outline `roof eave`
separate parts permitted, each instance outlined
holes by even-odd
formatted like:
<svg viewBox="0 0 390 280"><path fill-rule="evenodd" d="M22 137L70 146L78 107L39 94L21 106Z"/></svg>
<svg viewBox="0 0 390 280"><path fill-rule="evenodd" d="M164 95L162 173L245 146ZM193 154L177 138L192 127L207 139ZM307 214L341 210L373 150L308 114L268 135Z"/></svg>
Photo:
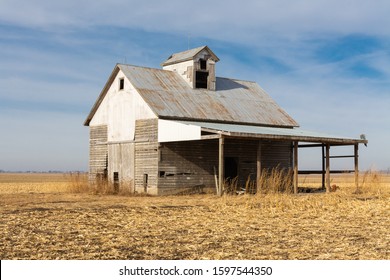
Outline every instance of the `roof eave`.
<svg viewBox="0 0 390 280"><path fill-rule="evenodd" d="M274 128L284 128L289 129L298 128L299 124L294 121L295 125L279 125L263 123L245 122L229 121L227 120L209 119L189 118L183 117L170 116L158 115L159 120L160 119L176 121L191 121L196 122L215 123L226 124L243 125L258 126Z"/></svg>
<svg viewBox="0 0 390 280"><path fill-rule="evenodd" d="M116 64L110 76L98 97L93 106L85 121L84 122L84 126L89 126L90 122L103 100L108 90L112 84L114 80L120 69L119 68L118 64Z"/></svg>
<svg viewBox="0 0 390 280"><path fill-rule="evenodd" d="M249 138L262 139L278 141L295 141L311 143L322 143L340 145L346 145L363 144L368 145L368 140L341 138L316 137L310 136L299 136L277 135L261 134L241 133L224 131L220 131L219 133L226 136L230 137L239 138Z"/></svg>

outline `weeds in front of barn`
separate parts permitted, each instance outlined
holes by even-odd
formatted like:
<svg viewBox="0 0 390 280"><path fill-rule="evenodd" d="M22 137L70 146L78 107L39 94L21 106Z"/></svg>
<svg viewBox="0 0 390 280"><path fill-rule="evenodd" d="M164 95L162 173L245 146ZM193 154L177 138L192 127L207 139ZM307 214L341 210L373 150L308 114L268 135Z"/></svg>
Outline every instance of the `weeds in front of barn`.
<svg viewBox="0 0 390 280"><path fill-rule="evenodd" d="M235 195L250 194L260 196L270 194L288 195L293 194L293 171L289 169L284 169L277 167L270 170L263 170L257 181L248 177L244 185L239 183L238 177L231 180L225 180L224 191L224 195ZM390 194L390 174L385 173L372 170L368 170L364 172L360 172L358 188L356 188L354 174L337 174L331 176L331 191L341 194L366 195L369 196L381 196ZM298 189L300 193L316 193L325 192L325 188L322 188L321 175L307 175L300 176Z"/></svg>

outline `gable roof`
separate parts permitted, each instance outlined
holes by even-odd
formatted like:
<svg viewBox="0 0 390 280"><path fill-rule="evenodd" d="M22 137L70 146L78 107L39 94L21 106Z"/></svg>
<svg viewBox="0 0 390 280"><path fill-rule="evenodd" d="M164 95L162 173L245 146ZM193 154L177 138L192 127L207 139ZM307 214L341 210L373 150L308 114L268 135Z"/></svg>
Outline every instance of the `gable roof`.
<svg viewBox="0 0 390 280"><path fill-rule="evenodd" d="M159 118L168 119L247 124L280 127L295 127L299 126L297 122L290 117L257 83L253 82L217 77L216 82L216 90L212 91L205 89L193 89L183 80L178 73L172 71L121 64L117 64L114 69L107 83L87 118L84 124L88 125L120 69L151 109Z"/></svg>
<svg viewBox="0 0 390 280"><path fill-rule="evenodd" d="M213 59L218 63L219 59L211 50L211 49L206 46L202 46L200 47L181 52L173 54L165 61L161 64L161 66L165 66L193 59L194 57L202 51L205 50L211 55Z"/></svg>

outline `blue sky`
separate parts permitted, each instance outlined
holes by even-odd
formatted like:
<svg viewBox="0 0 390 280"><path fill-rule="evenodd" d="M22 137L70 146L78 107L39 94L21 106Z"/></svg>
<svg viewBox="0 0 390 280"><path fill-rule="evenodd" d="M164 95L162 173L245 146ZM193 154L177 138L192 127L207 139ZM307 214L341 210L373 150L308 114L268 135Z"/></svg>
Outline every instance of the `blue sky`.
<svg viewBox="0 0 390 280"><path fill-rule="evenodd" d="M161 63L172 53L207 44L221 60L217 65L217 76L257 81L305 130L321 131L343 136L357 137L364 132L369 140L369 147L360 146L360 169L372 168L386 170L390 168L390 60L390 1L349 1L345 0L311 1L263 0L243 1L208 1L199 8L199 1L133 1L117 0L103 1L81 0L56 1L38 0L0 0L0 128L0 170L88 170L88 128L82 125L88 113L116 63L125 63L159 68ZM317 152L305 152L301 158L300 168L318 167L320 162ZM350 169L353 163L345 160L330 162L334 167ZM342 151L334 150L338 153L351 153L351 150Z"/></svg>

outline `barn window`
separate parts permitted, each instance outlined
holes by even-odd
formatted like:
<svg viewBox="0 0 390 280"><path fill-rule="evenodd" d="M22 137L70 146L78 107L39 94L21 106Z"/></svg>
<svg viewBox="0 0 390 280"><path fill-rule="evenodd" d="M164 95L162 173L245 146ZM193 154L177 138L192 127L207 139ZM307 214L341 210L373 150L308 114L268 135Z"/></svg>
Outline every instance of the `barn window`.
<svg viewBox="0 0 390 280"><path fill-rule="evenodd" d="M195 87L198 88L203 88L207 89L208 72L198 71L196 71L196 83Z"/></svg>
<svg viewBox="0 0 390 280"><path fill-rule="evenodd" d="M124 78L120 78L119 81L119 90L123 90L124 88Z"/></svg>
<svg viewBox="0 0 390 280"><path fill-rule="evenodd" d="M206 60L202 59L199 59L200 69L202 70L206 70L207 68Z"/></svg>

